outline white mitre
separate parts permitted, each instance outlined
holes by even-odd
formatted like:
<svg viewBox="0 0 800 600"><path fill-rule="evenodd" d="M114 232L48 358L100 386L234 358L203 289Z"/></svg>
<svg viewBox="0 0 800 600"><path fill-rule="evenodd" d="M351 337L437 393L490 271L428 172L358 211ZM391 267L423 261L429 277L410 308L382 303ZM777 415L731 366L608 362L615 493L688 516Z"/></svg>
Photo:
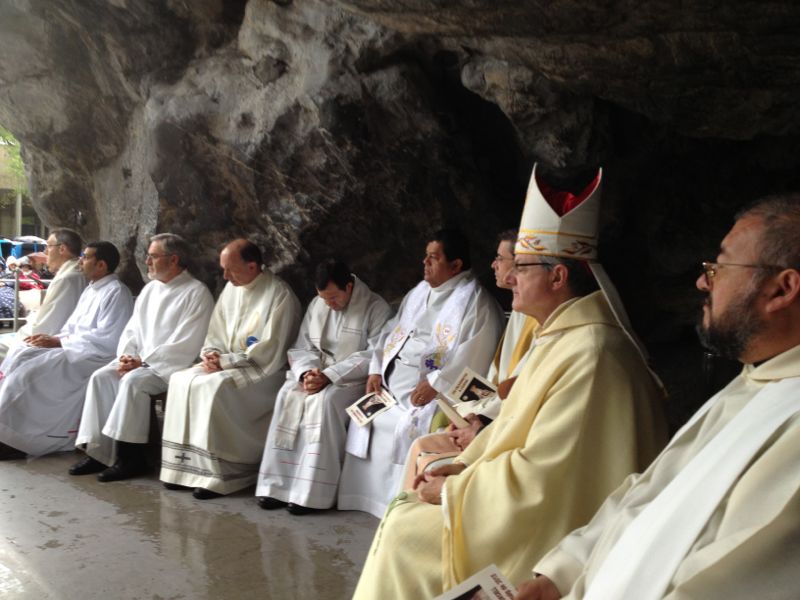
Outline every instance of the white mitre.
<svg viewBox="0 0 800 600"><path fill-rule="evenodd" d="M528 189L516 246L514 254L542 255L593 261L597 260L598 223L599 223L602 169L599 169L595 178L581 194L577 196L564 192L554 191L549 195L559 209L566 208L566 214L560 216L543 195L536 178L536 164L534 167Z"/></svg>
<svg viewBox="0 0 800 600"><path fill-rule="evenodd" d="M574 195L568 192L550 189L536 180L536 165L534 165L528 189L514 254L548 256L586 261L607 300L614 315L627 335L639 350L646 363L648 359L646 349L633 330L619 294L601 264L597 262L602 170L599 169L594 179L580 194Z"/></svg>

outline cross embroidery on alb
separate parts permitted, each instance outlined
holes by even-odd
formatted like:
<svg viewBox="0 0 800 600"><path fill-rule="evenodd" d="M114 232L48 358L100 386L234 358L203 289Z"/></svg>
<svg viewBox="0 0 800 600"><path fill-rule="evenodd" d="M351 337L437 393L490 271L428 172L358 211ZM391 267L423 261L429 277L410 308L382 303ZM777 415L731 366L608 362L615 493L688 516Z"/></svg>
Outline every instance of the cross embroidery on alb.
<svg viewBox="0 0 800 600"><path fill-rule="evenodd" d="M184 461L191 459L190 458L190 457L183 452L182 451L181 455L175 455L176 460L177 458L183 465Z"/></svg>

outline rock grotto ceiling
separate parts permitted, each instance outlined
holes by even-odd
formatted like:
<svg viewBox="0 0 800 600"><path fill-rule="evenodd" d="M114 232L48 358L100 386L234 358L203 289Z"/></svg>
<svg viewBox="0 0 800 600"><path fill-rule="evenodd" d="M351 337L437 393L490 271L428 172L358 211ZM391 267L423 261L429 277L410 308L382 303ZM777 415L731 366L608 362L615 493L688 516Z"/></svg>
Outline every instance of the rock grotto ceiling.
<svg viewBox="0 0 800 600"><path fill-rule="evenodd" d="M176 231L190 238L198 250L200 276L216 286L215 253L220 243L245 231L270 251L270 264L307 297L313 292L303 277L320 257L336 254L350 261L356 271L392 301L419 278L424 238L441 224L457 224L472 234L486 283L497 231L517 224L532 163L536 161L549 181L578 188L598 164L605 168L604 261L673 388L680 388L685 353L660 349L695 345L692 330L699 295L691 292L700 260L712 256L737 207L765 193L800 189L800 35L800 4L789 1L602 2L491 0L4 0L0 5L0 122L21 139L36 208L47 224L76 227L88 238L108 238L127 251L123 277L137 287L147 237L157 231Z"/></svg>

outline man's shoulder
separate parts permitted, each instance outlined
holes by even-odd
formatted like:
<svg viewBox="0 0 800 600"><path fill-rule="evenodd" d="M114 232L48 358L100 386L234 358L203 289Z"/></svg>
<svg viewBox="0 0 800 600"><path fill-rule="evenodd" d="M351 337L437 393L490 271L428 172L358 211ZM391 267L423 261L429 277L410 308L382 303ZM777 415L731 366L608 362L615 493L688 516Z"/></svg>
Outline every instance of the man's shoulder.
<svg viewBox="0 0 800 600"><path fill-rule="evenodd" d="M382 308L384 307L388 310L390 310L390 306L382 296L370 288L366 283L359 279L356 282L356 290L366 298L366 309L374 309L377 307Z"/></svg>
<svg viewBox="0 0 800 600"><path fill-rule="evenodd" d="M207 285L203 282L196 278L185 270L186 278L180 282L180 287L193 296L197 296L198 295L213 303L213 297Z"/></svg>
<svg viewBox="0 0 800 600"><path fill-rule="evenodd" d="M586 323L563 331L554 342L559 351L569 354L575 362L580 359L588 361L613 363L623 365L645 364L637 348L619 325L604 323Z"/></svg>
<svg viewBox="0 0 800 600"><path fill-rule="evenodd" d="M131 291L129 287L117 277L113 278L115 279L109 281L108 285L109 289L109 292L113 293L121 298L132 298L133 296Z"/></svg>
<svg viewBox="0 0 800 600"><path fill-rule="evenodd" d="M296 298L296 294L292 288L284 279L268 270L264 270L253 282L255 285L242 291L246 292L250 292L254 294L262 295L273 294L286 296L287 295Z"/></svg>
<svg viewBox="0 0 800 600"><path fill-rule="evenodd" d="M418 294L426 293L430 291L430 285L426 281L422 280L408 291L403 297L402 303L407 303L409 299Z"/></svg>
<svg viewBox="0 0 800 600"><path fill-rule="evenodd" d="M84 287L88 284L82 272L79 268L72 267L64 270L60 270L56 277L54 277L50 284L48 289L63 287Z"/></svg>

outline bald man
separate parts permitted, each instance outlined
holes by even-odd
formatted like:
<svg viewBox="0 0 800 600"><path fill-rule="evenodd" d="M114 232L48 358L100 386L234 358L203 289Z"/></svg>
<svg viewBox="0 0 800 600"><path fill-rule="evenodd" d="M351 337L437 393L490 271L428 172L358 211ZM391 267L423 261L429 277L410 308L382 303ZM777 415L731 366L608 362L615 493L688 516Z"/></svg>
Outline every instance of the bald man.
<svg viewBox="0 0 800 600"><path fill-rule="evenodd" d="M285 282L262 267L262 257L259 248L249 240L237 239L228 244L220 253L220 265L227 283L216 304L201 355L201 362L190 368L176 373L170 378L163 432L161 480L168 489L193 489L194 497L201 500L235 492L255 483L264 442L276 395L283 382L287 363L287 351L296 336L301 317L300 303L291 289Z"/></svg>

